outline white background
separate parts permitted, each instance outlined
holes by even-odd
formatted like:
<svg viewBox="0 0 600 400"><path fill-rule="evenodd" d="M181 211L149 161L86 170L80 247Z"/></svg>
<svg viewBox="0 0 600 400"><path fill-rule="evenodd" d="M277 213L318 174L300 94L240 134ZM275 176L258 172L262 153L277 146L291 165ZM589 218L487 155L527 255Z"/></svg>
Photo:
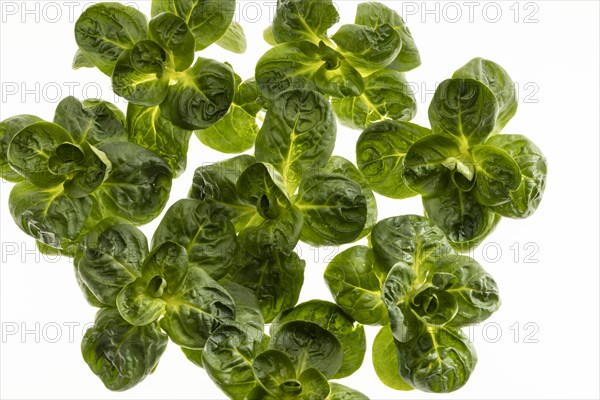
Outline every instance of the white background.
<svg viewBox="0 0 600 400"><path fill-rule="evenodd" d="M598 232L599 80L599 7L596 1L476 2L386 2L403 13L421 52L423 65L406 75L418 90L419 112L414 121L427 126L427 108L436 85L473 57L481 56L499 62L511 75L519 91L519 111L503 132L526 134L543 150L549 161L549 177L545 197L536 215L524 221L503 220L496 231L473 254L497 279L504 304L490 320L470 331L480 360L468 384L460 391L446 395L396 392L380 383L373 371L369 351L361 371L343 382L376 399L435 399L598 398L599 284ZM0 183L1 244L1 364L0 397L28 399L220 399L225 398L202 370L190 364L171 342L155 374L127 393L110 393L87 367L78 348L85 324L93 321L95 311L83 300L75 281L70 260L43 258L34 251L34 242L17 229L8 212L9 183ZM96 70L71 71L71 59L76 50L72 25L86 3L74 2L0 1L0 71L1 119L27 112L51 121L57 101L71 93L80 98L100 96L114 102L108 78ZM213 46L201 55L229 62L244 79L252 76L255 63L268 47L261 38L274 3L242 1L239 16L250 42L246 55L234 55ZM321 276L328 261L340 249L303 249L302 256L307 260L306 281L300 300L315 298L331 299ZM187 195L195 167L227 157L206 148L192 136L187 173L174 183L170 204ZM396 201L379 198L380 218L423 211L418 198ZM339 128L336 154L355 160L353 147L360 132ZM343 22L352 23L356 1L338 1ZM150 1L141 1L138 7L149 15ZM378 330L367 327L369 346ZM150 236L158 221L142 228ZM117 99L117 104L124 109L125 102Z"/></svg>

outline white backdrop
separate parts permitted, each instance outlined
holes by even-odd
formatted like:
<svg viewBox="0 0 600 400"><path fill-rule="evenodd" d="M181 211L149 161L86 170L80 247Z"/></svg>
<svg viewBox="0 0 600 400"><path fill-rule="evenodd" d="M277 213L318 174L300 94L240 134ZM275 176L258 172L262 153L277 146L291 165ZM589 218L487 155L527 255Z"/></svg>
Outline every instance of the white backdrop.
<svg viewBox="0 0 600 400"><path fill-rule="evenodd" d="M427 125L427 108L436 85L473 57L481 56L498 62L511 74L519 93L519 111L503 132L525 134L537 143L549 160L548 188L537 214L524 221L503 220L496 231L472 254L495 276L501 291L503 306L488 322L469 330L480 360L467 386L457 392L446 395L395 392L379 382L370 363L370 348L361 371L341 382L366 393L371 399L449 399L598 398L599 282L598 234L599 140L599 4L594 1L511 1L487 2L387 1L388 5L403 13L422 55L423 65L406 75L417 91L419 110L414 122ZM95 310L84 301L75 282L70 261L39 256L32 241L15 227L8 210L9 183L0 183L1 246L0 291L1 352L0 399L224 399L205 373L186 360L176 345L170 344L155 374L125 394L108 392L83 361L79 346L85 326L93 321ZM71 71L71 59L76 50L72 24L88 3L73 1L0 1L0 119L27 112L51 121L58 100L70 94L80 98L101 97L125 108L125 102L111 94L109 79L96 70ZM201 55L229 62L244 79L252 76L255 63L268 47L261 35L269 20L274 1L241 1L238 16L250 41L246 55L234 55L212 46ZM317 298L332 300L321 276L329 260L342 249L333 248L314 250L304 246L300 249L308 264L301 300ZM227 157L208 149L192 136L187 173L174 183L170 204L187 195L195 167ZM380 218L423 211L418 198L401 201L378 198ZM360 132L339 128L336 153L355 161L354 144ZM338 1L343 23L352 23L356 1ZM150 1L132 2L149 15ZM378 330L367 328L369 346ZM142 228L150 236L157 221Z"/></svg>

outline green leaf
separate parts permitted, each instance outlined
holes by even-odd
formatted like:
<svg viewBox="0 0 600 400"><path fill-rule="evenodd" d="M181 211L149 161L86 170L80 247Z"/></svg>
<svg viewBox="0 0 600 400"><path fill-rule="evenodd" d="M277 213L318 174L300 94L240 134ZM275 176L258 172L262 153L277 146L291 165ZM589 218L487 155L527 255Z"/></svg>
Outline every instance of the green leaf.
<svg viewBox="0 0 600 400"><path fill-rule="evenodd" d="M388 309L389 316L392 333L395 339L402 343L409 342L419 335L421 329L424 324L419 320L410 307L410 297L414 289L413 285L417 276L411 266L404 262L400 261L391 269L384 283L382 291L382 297Z"/></svg>
<svg viewBox="0 0 600 400"><path fill-rule="evenodd" d="M476 173L477 177L475 187L475 194L477 199L481 204L489 206L499 205L510 201L512 192L520 186L522 177L520 169L518 165L508 153L494 146L486 145L476 145L471 150L473 160L476 164Z"/></svg>
<svg viewBox="0 0 600 400"><path fill-rule="evenodd" d="M161 332L156 323L140 327L130 325L120 317L118 311L112 307L100 310L97 314L94 326L86 331L81 344L83 358L90 368L102 381L107 388L114 391L122 391L130 389L142 381L155 370L168 342L167 336Z"/></svg>
<svg viewBox="0 0 600 400"><path fill-rule="evenodd" d="M165 299L166 305L166 312L164 318L160 320L160 325L167 333L173 342L181 346L196 349L202 349L210 336L221 324L233 322L235 318L235 304L225 289L201 269L196 267L191 267L183 285L176 294Z"/></svg>
<svg viewBox="0 0 600 400"><path fill-rule="evenodd" d="M150 40L144 40L137 43L132 50L124 50L115 65L112 77L112 88L116 94L135 104L140 106L151 107L157 106L162 103L165 99L169 90L169 75L163 73L167 55L159 45Z"/></svg>
<svg viewBox="0 0 600 400"><path fill-rule="evenodd" d="M455 298L458 309L451 322L452 326L461 327L482 322L491 316L500 307L500 301L498 287L492 276L474 259L464 256L451 255L437 258L431 258L427 280L435 289L445 291Z"/></svg>
<svg viewBox="0 0 600 400"><path fill-rule="evenodd" d="M235 227L239 230L246 226L249 220L257 213L255 205L249 205L242 199L237 191L236 185L238 180L241 175L247 168L256 163L254 157L247 155L241 155L236 157L212 164L199 167L195 172L192 186L190 190L189 197L201 200L210 200L224 207L224 208Z"/></svg>
<svg viewBox="0 0 600 400"><path fill-rule="evenodd" d="M181 128L175 125L165 118L162 114L159 107L141 107L129 102L127 110L127 122L130 141L153 151L166 161L173 172L175 178L179 177L185 171L187 164L187 155L189 142L192 132Z"/></svg>
<svg viewBox="0 0 600 400"><path fill-rule="evenodd" d="M146 281L150 295L159 298L164 296L175 295L179 292L186 279L191 268L189 265L187 252L185 248L177 243L170 241L162 242L153 248L149 255L145 259L142 268L142 277Z"/></svg>
<svg viewBox="0 0 600 400"><path fill-rule="evenodd" d="M253 291L245 287L229 280L225 280L221 282L223 287L229 294L235 302L236 312L236 316L235 323L243 327L246 333L256 338L257 341L265 338L264 329L265 325L258 299Z"/></svg>
<svg viewBox="0 0 600 400"><path fill-rule="evenodd" d="M258 161L272 164L282 175L289 193L294 193L299 183L301 177L306 171L323 167L332 155L335 144L337 130L332 109L327 100L319 93L308 90L290 90L279 95L267 113L265 121L256 139L256 157Z"/></svg>
<svg viewBox="0 0 600 400"><path fill-rule="evenodd" d="M256 385L252 390L247 393L246 397L244 397L244 400L278 400L278 398L269 394L262 386Z"/></svg>
<svg viewBox="0 0 600 400"><path fill-rule="evenodd" d="M139 326L143 326L156 321L164 314L166 306L164 301L160 296L156 294L157 290L161 290L165 284L164 280L159 279L149 282L144 279L139 279L126 285L117 297L116 302L117 308L122 318L132 325Z"/></svg>
<svg viewBox="0 0 600 400"><path fill-rule="evenodd" d="M359 72L347 61L343 60L343 56L338 53L330 60L326 58L324 61L326 61L317 71L314 76L315 83L318 89L326 96L332 96L336 98L340 97L344 98L349 97L358 96L362 94L365 88L365 81Z"/></svg>
<svg viewBox="0 0 600 400"><path fill-rule="evenodd" d="M186 358L196 366L200 368L204 368L203 359L202 361L204 350L202 349L192 349L184 347L181 347L181 349Z"/></svg>
<svg viewBox="0 0 600 400"><path fill-rule="evenodd" d="M81 240L81 249L75 260L78 275L82 282L99 301L106 305L116 306L116 298L123 287L141 276L141 269L143 261L148 253L148 245L145 235L131 224L122 219L111 218L102 221L86 234Z"/></svg>
<svg viewBox="0 0 600 400"><path fill-rule="evenodd" d="M247 151L253 147L259 130L256 120L256 115L252 115L242 108L232 103L232 106L228 113L219 121L207 129L199 130L195 131L196 136L205 145L220 152L233 154Z"/></svg>
<svg viewBox="0 0 600 400"><path fill-rule="evenodd" d="M360 392L340 384L331 381L330 386L330 393L326 400L368 400L367 396Z"/></svg>
<svg viewBox="0 0 600 400"><path fill-rule="evenodd" d="M168 12L154 16L149 23L149 31L150 37L164 49L170 55L168 63L174 66L175 71L183 71L189 68L193 64L195 55L195 39L193 34L186 24L184 20L176 15Z"/></svg>
<svg viewBox="0 0 600 400"><path fill-rule="evenodd" d="M397 57L387 68L402 72L411 70L421 65L420 55L410 31L401 16L394 10L378 2L366 2L358 5L355 23L358 24L368 26L374 29L386 24L390 25L399 35L401 39L402 45L401 51Z"/></svg>
<svg viewBox="0 0 600 400"><path fill-rule="evenodd" d="M495 146L506 152L512 157L519 167L521 176L521 183L519 187L510 193L510 201L494 207L494 211L503 216L511 218L526 218L533 214L541 202L546 185L547 167L547 161L540 149L526 137L521 135L497 135L491 137L486 143L486 145Z"/></svg>
<svg viewBox="0 0 600 400"><path fill-rule="evenodd" d="M333 41L337 44L338 50L348 61L353 66L363 75L367 75L384 68L394 61L401 51L402 43L400 36L389 24L380 25L376 29L363 25L348 24L341 27L332 37Z"/></svg>
<svg viewBox="0 0 600 400"><path fill-rule="evenodd" d="M99 146L99 150L103 151L108 157L112 165L112 170L104 183L93 194L98 200L107 215L118 215L136 224L144 224L156 218L162 211L168 199L172 181L172 172L164 160L151 151L132 143L109 143Z"/></svg>
<svg viewBox="0 0 600 400"><path fill-rule="evenodd" d="M368 325L383 325L389 322L387 309L381 297L382 280L377 273L373 251L365 246L354 246L336 255L326 268L324 278L335 301L346 313L360 323Z"/></svg>
<svg viewBox="0 0 600 400"><path fill-rule="evenodd" d="M237 251L237 242L235 229L223 211L212 203L189 199L183 199L171 206L157 228L152 239L152 246L156 247L162 243L169 241L177 243L185 248L189 261L190 266L200 267L214 279L220 279L227 274L235 262L234 258Z"/></svg>
<svg viewBox="0 0 600 400"><path fill-rule="evenodd" d="M339 21L339 14L332 0L284 0L278 2L276 11L273 22L272 28L273 36L277 43L294 42L303 40L307 40L316 43L327 38L327 30Z"/></svg>
<svg viewBox="0 0 600 400"><path fill-rule="evenodd" d="M300 304L283 312L271 323L271 335L275 337L281 325L287 322L297 320L311 322L315 323L335 336L339 341L342 346L343 352L343 359L341 367L333 378L340 379L351 375L359 369L362 364L366 350L366 339L364 327L358 324L337 305L323 300L313 300Z"/></svg>
<svg viewBox="0 0 600 400"><path fill-rule="evenodd" d="M417 389L428 392L443 393L451 392L459 389L467 382L477 362L475 351L468 339L459 329L432 326L422 331L420 335L407 343L397 343L399 366L400 374L407 383Z"/></svg>
<svg viewBox="0 0 600 400"><path fill-rule="evenodd" d="M8 162L8 147L13 137L22 129L31 124L43 121L36 116L23 114L24 115L17 115L6 119L0 122L0 179L1 179L16 183L22 181L23 177L11 168Z"/></svg>
<svg viewBox="0 0 600 400"><path fill-rule="evenodd" d="M377 205L375 197L369 185L354 164L345 158L333 155L324 167L324 170L336 174L340 174L359 184L365 197L367 204L367 213L365 227L358 238L361 238L367 236L377 221Z"/></svg>
<svg viewBox="0 0 600 400"><path fill-rule="evenodd" d="M97 145L109 142L124 142L128 141L128 136L125 118L121 110L111 103L97 99L89 99L82 102L73 97L69 96L61 101L57 106L54 117L54 123L60 125L68 132L74 143L81 144L86 142L92 145Z"/></svg>
<svg viewBox="0 0 600 400"><path fill-rule="evenodd" d="M294 306L298 301L304 278L305 261L301 260L293 251L288 257L276 251L272 256L258 259L244 253L239 257L238 264L230 277L232 281L253 291L259 302L265 322L269 323L282 311Z"/></svg>
<svg viewBox="0 0 600 400"><path fill-rule="evenodd" d="M160 105L164 116L176 125L189 130L206 129L224 117L231 105L233 99L235 87L235 80L233 72L230 66L210 59L198 58L194 66L178 75L177 83L170 86L165 101Z"/></svg>
<svg viewBox="0 0 600 400"><path fill-rule="evenodd" d="M75 71L76 70L83 68L95 68L95 65L91 62L88 59L83 52L79 49L78 49L75 54L72 63L72 67Z"/></svg>
<svg viewBox="0 0 600 400"><path fill-rule="evenodd" d="M332 99L332 106L341 124L350 128L361 130L367 128L373 123L390 119L396 121L411 120L416 114L416 100L412 90L404 75L396 71L386 70L379 70L364 78L365 86L364 92L359 97L336 98Z"/></svg>
<svg viewBox="0 0 600 400"><path fill-rule="evenodd" d="M265 389L271 394L279 398L283 398L290 396L296 397L303 389L297 379L297 375L296 370L291 360L284 352L271 349L261 353L254 359L253 368L256 379L264 389Z"/></svg>
<svg viewBox="0 0 600 400"><path fill-rule="evenodd" d="M245 395L257 384L253 368L253 361L256 356L266 350L261 337L253 336L241 325L223 325L212 334L205 345L202 357L202 362L208 374L213 381L226 395L235 400L243 400Z"/></svg>
<svg viewBox="0 0 600 400"><path fill-rule="evenodd" d="M79 236L89 220L94 204L93 200L88 197L76 199L70 197L65 194L61 187L42 189L28 182L21 182L12 188L9 198L9 210L17 226L28 235L45 244L58 249L67 249Z"/></svg>
<svg viewBox="0 0 600 400"><path fill-rule="evenodd" d="M104 2L106 3L95 4L85 9L75 24L75 38L80 50L86 58L106 75L111 76L118 59L123 51L132 49L134 45L148 36L148 22L144 14L132 7L113 2Z"/></svg>
<svg viewBox="0 0 600 400"><path fill-rule="evenodd" d="M330 394L330 387L327 378L315 368L310 368L303 371L297 378L301 388L301 393L297 398L301 400L324 399Z"/></svg>
<svg viewBox="0 0 600 400"><path fill-rule="evenodd" d="M475 167L469 155L461 145L459 140L451 136L435 134L426 136L416 142L410 147L403 160L403 172L402 176L408 188L424 196L439 196L451 189L452 182L451 175L456 171L472 182L475 178Z"/></svg>
<svg viewBox="0 0 600 400"><path fill-rule="evenodd" d="M7 154L7 159L11 168L32 183L43 188L50 188L58 185L66 180L66 176L54 174L50 171L49 160L54 153L56 148L62 143L71 140L68 134L61 126L48 122L42 121L27 125L14 135L8 147Z"/></svg>
<svg viewBox="0 0 600 400"><path fill-rule="evenodd" d="M432 219L435 223L444 233L455 250L462 252L466 252L480 244L493 230L499 220L492 208L484 206L478 203L471 192L463 192L457 189L454 189L438 197L422 198L426 216Z"/></svg>
<svg viewBox="0 0 600 400"><path fill-rule="evenodd" d="M383 121L369 126L360 136L356 145L356 154L359 171L372 189L376 192L387 197L398 199L408 198L417 194L406 185L403 179L404 168L403 163L407 153L414 143L430 134L430 130L409 122Z"/></svg>
<svg viewBox="0 0 600 400"><path fill-rule="evenodd" d="M237 54L242 54L246 52L247 46L247 41L242 25L235 21L232 21L227 30L221 38L215 42L219 46L226 50L230 51Z"/></svg>
<svg viewBox="0 0 600 400"><path fill-rule="evenodd" d="M281 93L288 90L295 89L303 89L316 90L317 86L313 78L314 76L324 63L321 52L318 46L308 41L301 41L281 44L274 47L267 51L259 60L256 65L255 72L255 77L261 91L266 98L271 101Z"/></svg>
<svg viewBox="0 0 600 400"><path fill-rule="evenodd" d="M397 262L402 261L417 268L429 257L440 257L454 253L453 252L444 234L431 220L415 215L405 215L382 220L375 225L371 235L371 243L377 264L381 267L386 274ZM426 271L416 269L416 277L421 281L425 279Z"/></svg>
<svg viewBox="0 0 600 400"><path fill-rule="evenodd" d="M195 38L196 43L195 50L198 51L202 50L214 43L225 34L233 19L235 8L235 0L152 0L151 16L155 17L159 14L165 12L170 12L184 19Z"/></svg>
<svg viewBox="0 0 600 400"><path fill-rule="evenodd" d="M367 219L367 200L360 185L343 175L331 173L322 170L306 174L302 179L297 196L294 197L293 202L302 212L304 221L301 240L307 243L315 245L335 245L353 242L360 236L366 225Z"/></svg>
<svg viewBox="0 0 600 400"><path fill-rule="evenodd" d="M399 373L399 367L398 358L395 341L389 324L382 327L374 339L372 353L372 360L375 371L382 383L391 388L396 390L409 391L415 389L405 382Z"/></svg>
<svg viewBox="0 0 600 400"><path fill-rule="evenodd" d="M495 94L486 86L477 80L457 78L444 81L438 87L432 100L429 110L429 119L434 133L455 135L459 138L463 146L483 143L494 130L499 108Z"/></svg>
<svg viewBox="0 0 600 400"><path fill-rule="evenodd" d="M454 73L452 78L468 78L476 80L487 86L494 94L498 102L499 110L495 131L500 132L516 113L518 106L517 96L515 84L505 70L499 65L489 60L481 58L474 58Z"/></svg>
<svg viewBox="0 0 600 400"><path fill-rule="evenodd" d="M343 355L343 350L340 341L331 333L314 323L305 321L289 321L279 326L278 330L275 332L269 345L270 349L278 350L288 355L295 367L296 371L301 372L311 368L315 368L329 379L336 375L342 365Z"/></svg>

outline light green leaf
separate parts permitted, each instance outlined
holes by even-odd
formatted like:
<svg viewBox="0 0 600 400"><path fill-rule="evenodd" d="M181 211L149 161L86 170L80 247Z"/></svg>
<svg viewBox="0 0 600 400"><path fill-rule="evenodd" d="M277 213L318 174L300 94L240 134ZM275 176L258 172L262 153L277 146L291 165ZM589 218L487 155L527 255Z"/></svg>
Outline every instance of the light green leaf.
<svg viewBox="0 0 600 400"><path fill-rule="evenodd" d="M395 341L390 326L387 325L382 327L376 336L373 343L372 356L372 360L375 371L382 383L391 388L396 390L409 391L415 389L405 382L400 375L399 370L398 358Z"/></svg>
<svg viewBox="0 0 600 400"><path fill-rule="evenodd" d="M232 52L238 54L242 54L246 52L247 46L247 41L242 25L235 21L232 21L227 30L224 34L220 39L216 41L216 44L224 49Z"/></svg>

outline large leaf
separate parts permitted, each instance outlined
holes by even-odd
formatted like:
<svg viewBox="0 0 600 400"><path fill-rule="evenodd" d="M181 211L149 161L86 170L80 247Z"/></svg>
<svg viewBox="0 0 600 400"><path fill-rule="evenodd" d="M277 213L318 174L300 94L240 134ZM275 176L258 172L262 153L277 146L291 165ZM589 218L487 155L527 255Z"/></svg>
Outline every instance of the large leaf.
<svg viewBox="0 0 600 400"><path fill-rule="evenodd" d="M324 274L325 280L336 302L343 310L360 323L370 325L383 325L389 322L387 309L381 297L382 280L377 274L373 252L367 246L355 246L340 253L329 263Z"/></svg>
<svg viewBox="0 0 600 400"><path fill-rule="evenodd" d="M358 167L362 175L374 191L384 196L399 199L407 198L416 195L403 181L403 162L411 146L417 141L430 134L430 130L409 122L383 121L369 126L360 136L356 145L356 154Z"/></svg>
<svg viewBox="0 0 600 400"><path fill-rule="evenodd" d="M475 185L475 194L479 202L484 205L491 206L499 205L510 201L512 192L520 186L522 177L520 169L518 165L508 153L494 146L486 145L476 145L471 150L473 160L476 164L476 173L477 177Z"/></svg>
<svg viewBox="0 0 600 400"><path fill-rule="evenodd" d="M456 78L446 80L439 85L432 100L429 110L429 119L434 133L450 134L458 137L464 145L471 145L483 143L488 136L494 131L499 110L498 102L493 92L481 82L471 79Z"/></svg>
<svg viewBox="0 0 600 400"><path fill-rule="evenodd" d="M335 6L331 0L283 0L278 2L276 11L272 27L273 36L277 43L294 42L302 40L307 40L317 44L322 40L327 38L327 30L339 21L339 15Z"/></svg>
<svg viewBox="0 0 600 400"><path fill-rule="evenodd" d="M183 19L174 14L166 12L155 16L149 23L149 33L151 38L170 54L169 62L173 64L175 71L184 71L192 65L195 57L195 38Z"/></svg>
<svg viewBox="0 0 600 400"><path fill-rule="evenodd" d="M271 336L276 336L281 325L289 321L301 320L315 323L329 332L334 334L342 346L343 352L343 359L341 367L333 378L340 379L351 375L359 369L362 364L366 350L366 339L364 327L358 324L336 304L321 300L313 300L300 304L291 309L284 311L275 319L271 325Z"/></svg>
<svg viewBox="0 0 600 400"><path fill-rule="evenodd" d="M519 166L521 177L521 185L510 193L510 201L494 207L494 211L505 217L514 218L525 218L533 214L539 205L541 201L546 185L547 167L547 161L540 149L526 137L521 135L497 135L491 137L485 144L498 147L510 155Z"/></svg>
<svg viewBox="0 0 600 400"><path fill-rule="evenodd" d="M378 377L386 386L396 390L409 391L413 390L413 387L406 383L400 375L398 359L394 337L392 333L390 324L382 327L374 339L372 351L372 358L373 366Z"/></svg>
<svg viewBox="0 0 600 400"><path fill-rule="evenodd" d="M120 317L118 311L113 308L104 308L97 313L94 326L86 331L81 346L83 357L90 368L102 381L109 390L122 391L130 389L139 383L154 371L158 364L159 360L166 348L168 340L166 335L160 331L157 323L139 327L130 325Z"/></svg>
<svg viewBox="0 0 600 400"><path fill-rule="evenodd" d="M416 275L412 267L406 263L402 262L398 262L390 271L383 285L382 294L383 299L388 309L389 316L392 333L395 339L403 344L417 338L424 323L414 314L410 306L410 297L413 293Z"/></svg>
<svg viewBox="0 0 600 400"><path fill-rule="evenodd" d="M304 221L301 240L307 243L317 245L335 245L353 242L360 236L365 227L367 220L367 200L360 185L352 180L340 174L330 173L323 170L306 174L301 181L297 196L294 197L293 202L302 212Z"/></svg>
<svg viewBox="0 0 600 400"><path fill-rule="evenodd" d="M131 50L138 41L148 38L148 22L144 14L132 7L113 2L104 2L106 3L95 4L85 9L75 24L75 38L81 51L88 61L92 63L106 75L111 76L116 63L123 50Z"/></svg>
<svg viewBox="0 0 600 400"><path fill-rule="evenodd" d="M329 103L321 94L310 90L293 90L282 93L276 97L266 116L265 122L256 139L256 157L258 161L272 164L282 175L289 193L294 193L301 177L306 171L323 167L332 155L335 144L336 134L336 127L333 112Z"/></svg>
<svg viewBox="0 0 600 400"><path fill-rule="evenodd" d="M254 359L253 368L256 379L267 392L279 398L298 395L303 389L300 383L297 379L297 373L295 367L290 359L285 352L271 349L261 353Z"/></svg>
<svg viewBox="0 0 600 400"><path fill-rule="evenodd" d="M153 151L166 161L173 172L174 177L178 177L185 171L187 163L187 155L190 137L192 132L181 128L175 125L165 118L162 114L159 107L142 107L129 103L127 110L127 122L129 133L129 140L146 148Z"/></svg>
<svg viewBox="0 0 600 400"><path fill-rule="evenodd" d="M314 323L300 320L284 322L274 333L268 348L281 351L289 356L297 372L300 372L312 368L316 369L329 379L336 375L342 365L343 357L343 348L336 336L325 329Z"/></svg>
<svg viewBox="0 0 600 400"><path fill-rule="evenodd" d="M225 213L213 204L191 199L185 199L179 201L170 207L156 230L152 239L152 246L154 247L164 242L171 241L179 244L186 249L190 265L199 267L206 271L214 279L220 279L226 275L235 262L234 258L237 251L237 242L235 230Z"/></svg>
<svg viewBox="0 0 600 400"><path fill-rule="evenodd" d="M10 182L19 182L24 179L22 176L12 169L8 163L8 157L7 153L10 142L15 135L22 129L31 124L42 121L41 119L35 116L23 114L11 117L0 122L0 179L6 180Z"/></svg>

